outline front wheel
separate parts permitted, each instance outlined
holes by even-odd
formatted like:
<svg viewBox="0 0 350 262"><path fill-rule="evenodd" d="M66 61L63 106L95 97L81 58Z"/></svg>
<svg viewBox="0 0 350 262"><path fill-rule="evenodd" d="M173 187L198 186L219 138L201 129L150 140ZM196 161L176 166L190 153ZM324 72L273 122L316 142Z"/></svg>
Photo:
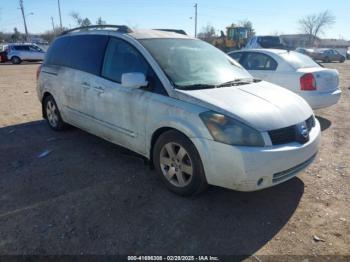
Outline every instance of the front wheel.
<svg viewBox="0 0 350 262"><path fill-rule="evenodd" d="M15 56L11 58L12 65L13 64L21 64L22 61L19 57Z"/></svg>
<svg viewBox="0 0 350 262"><path fill-rule="evenodd" d="M173 130L163 133L156 142L153 152L153 162L156 170L164 183L171 191L184 196L193 195L204 191L207 187L204 171L200 157L195 147L187 137L176 131Z"/></svg>
<svg viewBox="0 0 350 262"><path fill-rule="evenodd" d="M44 100L44 112L45 118L46 118L49 125L53 130L58 131L63 130L66 125L62 119L58 108L56 103L53 97L50 95L51 96L47 96Z"/></svg>

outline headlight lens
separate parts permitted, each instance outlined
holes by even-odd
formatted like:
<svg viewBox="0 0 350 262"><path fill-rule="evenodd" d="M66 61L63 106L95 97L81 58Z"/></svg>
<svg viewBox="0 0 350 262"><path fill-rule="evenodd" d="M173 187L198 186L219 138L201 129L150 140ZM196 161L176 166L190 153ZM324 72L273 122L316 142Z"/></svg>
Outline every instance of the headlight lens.
<svg viewBox="0 0 350 262"><path fill-rule="evenodd" d="M223 143L231 145L244 146L253 146L260 147L265 146L264 140L260 132L238 121L224 115L210 111L199 114L205 125L206 125L214 140Z"/></svg>

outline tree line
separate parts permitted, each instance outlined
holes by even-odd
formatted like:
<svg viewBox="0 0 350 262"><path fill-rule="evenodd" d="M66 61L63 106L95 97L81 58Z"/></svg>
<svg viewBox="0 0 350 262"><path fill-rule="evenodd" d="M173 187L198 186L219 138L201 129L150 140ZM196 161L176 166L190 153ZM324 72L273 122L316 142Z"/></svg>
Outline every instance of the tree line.
<svg viewBox="0 0 350 262"><path fill-rule="evenodd" d="M13 32L0 32L0 43L3 42L25 42L26 40L25 34L19 31L17 27L15 27L14 29L13 27ZM64 27L54 27L53 29L45 31L44 33L39 34L35 34L36 37L40 37L41 38L49 43L51 43L54 38L62 32L69 29L70 28ZM70 15L75 23L74 27L82 27L92 25L92 23L90 19L86 17L82 18L79 13L75 12L71 12L71 14ZM96 25L102 25L106 24L106 21L101 18L103 17L98 17L96 21L95 22Z"/></svg>
<svg viewBox="0 0 350 262"><path fill-rule="evenodd" d="M328 10L322 12L308 15L298 20L299 29L300 33L308 35L309 37L310 44L313 44L313 41L322 34L335 23L336 17ZM210 24L207 24L198 34L198 38L205 40L209 42L216 37L223 36L225 32L217 30ZM18 42L25 41L25 35L22 33L15 27L11 33L0 32L0 42ZM74 22L76 27L82 27L92 25L91 20L87 17L83 17L77 12L71 12L70 15ZM64 27L62 28L56 27L51 30L48 30L38 36L50 43L57 35L68 28ZM252 22L248 20L243 20L235 24L231 24L235 26L245 27L249 29L249 37L255 35L255 30L254 30ZM106 21L99 17L95 22L95 24L100 25L106 24Z"/></svg>
<svg viewBox="0 0 350 262"><path fill-rule="evenodd" d="M330 10L326 10L319 13L311 14L304 17L298 20L299 32L309 36L309 44L313 45L314 41L321 35L324 34L325 30L331 27L335 22L336 18ZM211 24L207 24L206 26L201 29L197 36L201 39L210 42L214 39L218 37L224 37L225 32L221 30L216 30ZM249 33L248 38L255 35L255 30L254 30L252 22L248 20L242 20L236 24L232 24L232 26L243 27L247 28Z"/></svg>

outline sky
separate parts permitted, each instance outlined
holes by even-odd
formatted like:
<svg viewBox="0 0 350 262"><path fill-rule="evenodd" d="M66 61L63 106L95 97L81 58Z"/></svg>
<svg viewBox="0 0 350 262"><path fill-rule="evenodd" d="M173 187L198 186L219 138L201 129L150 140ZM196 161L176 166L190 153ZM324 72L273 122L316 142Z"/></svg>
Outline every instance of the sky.
<svg viewBox="0 0 350 262"><path fill-rule="evenodd" d="M100 15L108 24L125 24L132 27L143 28L164 28L183 29L190 35L194 35L194 4L198 2L198 31L208 24L212 25L219 32L232 23L247 19L251 21L258 35L300 33L298 20L307 15L320 12L329 9L336 17L336 23L330 28L325 31L324 38L342 38L350 40L350 0L292 0L288 1L278 0L61 0L62 22L65 27L76 27L75 21L69 16L73 12L77 12L83 17L87 17L94 23ZM59 26L59 20L57 4L57 0L23 0L29 33L39 33L52 29L51 16L53 17L55 25ZM19 31L24 32L23 19L19 8L19 0L0 0L0 31L11 32L15 26Z"/></svg>

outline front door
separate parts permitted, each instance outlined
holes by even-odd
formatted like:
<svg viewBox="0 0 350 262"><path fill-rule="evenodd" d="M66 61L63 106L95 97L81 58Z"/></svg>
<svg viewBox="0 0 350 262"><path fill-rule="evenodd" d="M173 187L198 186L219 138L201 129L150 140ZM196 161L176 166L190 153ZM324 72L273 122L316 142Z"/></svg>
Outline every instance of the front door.
<svg viewBox="0 0 350 262"><path fill-rule="evenodd" d="M102 70L102 78L98 78L98 83L93 84L89 90L95 108L94 112L94 116L99 126L99 135L111 141L126 147L141 154L145 153L145 125L147 118L148 105L153 93L143 88L135 89L122 86L121 81L122 74L135 72L142 73L149 76L153 71L140 53L128 43L120 39L115 38L111 38L106 49Z"/></svg>
<svg viewBox="0 0 350 262"><path fill-rule="evenodd" d="M38 47L33 46L29 46L29 52L30 60L42 60L44 59L45 53L38 48Z"/></svg>

